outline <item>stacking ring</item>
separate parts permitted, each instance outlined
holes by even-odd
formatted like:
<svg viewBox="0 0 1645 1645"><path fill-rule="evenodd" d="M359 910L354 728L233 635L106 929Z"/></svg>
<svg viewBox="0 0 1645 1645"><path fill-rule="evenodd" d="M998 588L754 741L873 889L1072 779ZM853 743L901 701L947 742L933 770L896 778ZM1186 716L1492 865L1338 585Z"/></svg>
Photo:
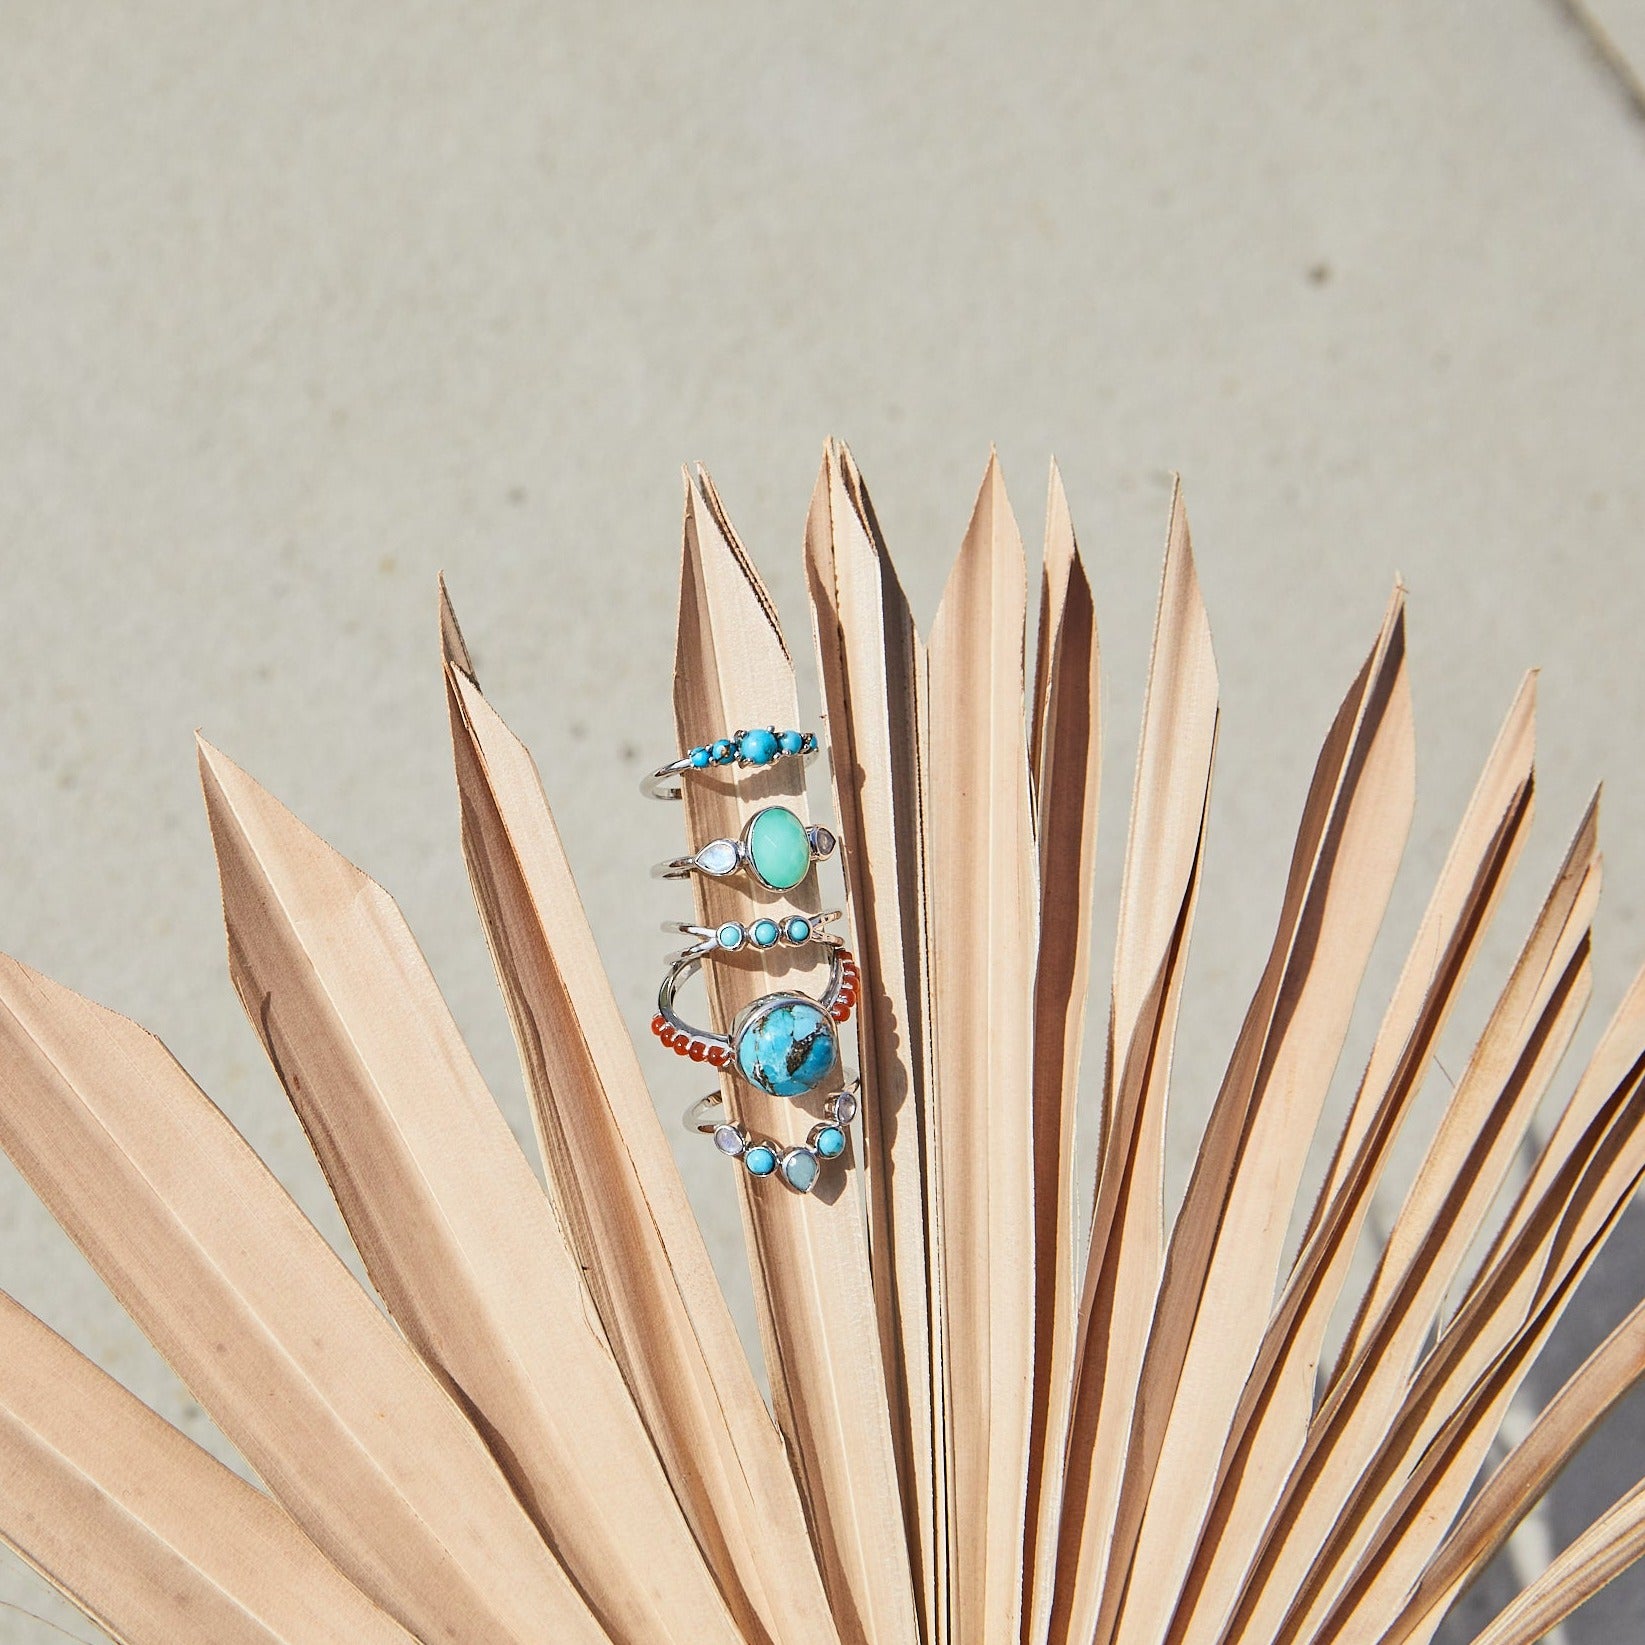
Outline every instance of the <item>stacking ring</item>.
<svg viewBox="0 0 1645 1645"><path fill-rule="evenodd" d="M842 916L842 910L834 909L808 915L788 915L779 920L767 916L749 923L727 922L715 928L676 922L666 922L663 930L697 938L694 944L669 959L674 960L734 953L747 949L768 950L778 945L797 947L813 942L837 946L842 939L822 928L828 923Z"/></svg>
<svg viewBox="0 0 1645 1645"><path fill-rule="evenodd" d="M815 733L769 727L738 731L733 735L693 748L685 755L658 768L642 779L641 789L649 797L674 801L681 797L680 777L687 772L710 770L735 764L744 767L765 767L784 757L812 755L818 750L818 740Z"/></svg>
<svg viewBox="0 0 1645 1645"><path fill-rule="evenodd" d="M652 870L657 877L671 879L684 878L695 872L716 879L744 871L766 889L780 892L792 890L803 881L815 862L831 855L837 843L834 834L824 826L804 824L794 812L779 804L762 808L750 818L738 839L714 839L691 856L677 857Z"/></svg>
<svg viewBox="0 0 1645 1645"><path fill-rule="evenodd" d="M805 1144L788 1147L750 1133L744 1126L727 1118L722 1094L716 1091L690 1105L683 1120L688 1129L711 1136L718 1151L731 1158L740 1159L750 1175L759 1178L775 1175L795 1193L808 1194L819 1180L824 1162L843 1156L847 1145L847 1129L858 1112L859 1104L855 1082L827 1098L823 1119L811 1127Z"/></svg>
<svg viewBox="0 0 1645 1645"><path fill-rule="evenodd" d="M771 1095L790 1099L806 1096L824 1084L840 1065L838 1027L848 1020L857 1001L860 978L853 956L842 947L830 948L830 978L820 999L796 992L778 992L758 997L738 1012L728 1035L694 1028L676 1014L675 997L682 982L702 964L702 954L690 954L672 963L658 991L658 1010L651 1023L653 1033L677 1054L719 1068L732 1068L753 1085Z"/></svg>

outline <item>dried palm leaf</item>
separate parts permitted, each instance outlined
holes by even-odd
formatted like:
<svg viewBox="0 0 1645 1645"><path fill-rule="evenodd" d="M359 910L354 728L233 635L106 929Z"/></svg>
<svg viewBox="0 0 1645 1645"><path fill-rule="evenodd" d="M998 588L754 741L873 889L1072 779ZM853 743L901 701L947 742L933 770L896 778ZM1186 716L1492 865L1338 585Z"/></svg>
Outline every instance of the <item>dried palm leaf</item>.
<svg viewBox="0 0 1645 1645"><path fill-rule="evenodd" d="M517 1042L548 1182L545 1194L488 1094L395 904L213 747L200 748L234 983L318 1156L387 1319L212 1104L150 1035L11 960L0 960L0 1144L255 1472L252 1485L209 1458L0 1292L0 1535L114 1638L147 1645L396 1641L739 1641L791 1645L1421 1645L1645 1368L1645 1303L1575 1375L1493 1472L1486 1460L1530 1368L1645 1176L1645 972L1571 1088L1525 1181L1484 1235L1589 998L1600 869L1592 805L1486 1022L1360 1294L1349 1294L1352 1254L1532 823L1533 682L1520 690L1460 823L1311 1206L1299 1205L1305 1166L1402 855L1415 789L1401 589L1328 732L1304 806L1273 944L1205 1128L1183 1207L1167 1228L1162 1189L1165 1114L1219 730L1218 681L1180 491L1173 496L1119 904L1094 1183L1075 1175L1075 1111L1091 959L1101 731L1096 609L1059 475L1051 474L1033 682L1026 677L1029 575L997 461L991 458L928 644L920 638L855 461L829 443L805 524L806 563L860 1002L863 1115L841 1167L805 1195L730 1167L747 1237L772 1408L732 1329L530 756L484 697L442 586L439 623L466 860ZM773 603L706 475L687 478L674 714L682 746L800 718L794 668ZM1532 1579L1475 1645L1529 1645L1645 1549L1644 1482ZM735 837L761 805L804 803L799 761L684 780L688 841ZM760 993L813 986L808 954L776 948L751 966L708 966L709 1016L720 1033ZM739 1123L788 1147L806 1123L790 1105L726 1074L718 1098ZM697 919L745 922L789 899L699 875ZM1351 1307L1346 1345L1324 1364L1329 1319ZM819 907L814 873L790 897ZM1094 1203L1083 1251L1074 1207Z"/></svg>

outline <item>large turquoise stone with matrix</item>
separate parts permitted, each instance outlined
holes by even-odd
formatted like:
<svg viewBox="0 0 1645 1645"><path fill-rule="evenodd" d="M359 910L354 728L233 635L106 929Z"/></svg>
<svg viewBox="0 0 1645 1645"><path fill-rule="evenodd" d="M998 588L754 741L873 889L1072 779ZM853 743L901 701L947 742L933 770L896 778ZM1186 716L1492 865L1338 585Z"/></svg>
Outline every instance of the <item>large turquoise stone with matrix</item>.
<svg viewBox="0 0 1645 1645"><path fill-rule="evenodd" d="M748 1081L771 1095L787 1098L801 1097L827 1081L839 1062L835 1024L828 1013L813 1000L799 995L769 995L755 1001L739 1015L732 1037L737 1068Z"/></svg>

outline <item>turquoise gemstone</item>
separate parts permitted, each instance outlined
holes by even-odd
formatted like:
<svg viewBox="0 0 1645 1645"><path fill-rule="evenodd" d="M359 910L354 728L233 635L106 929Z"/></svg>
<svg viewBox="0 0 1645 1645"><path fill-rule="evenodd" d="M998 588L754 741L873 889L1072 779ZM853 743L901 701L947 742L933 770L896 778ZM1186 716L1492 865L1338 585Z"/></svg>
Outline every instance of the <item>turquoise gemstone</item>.
<svg viewBox="0 0 1645 1645"><path fill-rule="evenodd" d="M721 949L733 951L742 946L745 936L743 927L735 922L729 922L720 926L716 933L716 941Z"/></svg>
<svg viewBox="0 0 1645 1645"><path fill-rule="evenodd" d="M814 1186L820 1173L820 1162L816 1154L807 1149L794 1149L784 1156L782 1163L782 1175L789 1186L799 1193L808 1193Z"/></svg>
<svg viewBox="0 0 1645 1645"><path fill-rule="evenodd" d="M708 748L699 746L691 750L689 758L693 768L700 769L706 768L710 762L710 752Z"/></svg>
<svg viewBox="0 0 1645 1645"><path fill-rule="evenodd" d="M802 751L806 753L814 752L819 747L815 734L808 732L802 735Z"/></svg>
<svg viewBox="0 0 1645 1645"><path fill-rule="evenodd" d="M833 1019L814 1001L800 996L774 995L755 1002L744 1014L735 1034L735 1054L739 1070L752 1084L773 1095L788 1098L802 1096L827 1080L839 1060Z"/></svg>
<svg viewBox="0 0 1645 1645"><path fill-rule="evenodd" d="M779 940L779 929L776 922L768 918L756 921L749 929L749 934L756 946L763 949L770 948Z"/></svg>
<svg viewBox="0 0 1645 1645"><path fill-rule="evenodd" d="M772 731L765 729L756 729L742 733L739 749L742 760L753 765L765 765L770 763L778 753L778 739Z"/></svg>
<svg viewBox="0 0 1645 1645"><path fill-rule="evenodd" d="M812 1145L820 1156L829 1159L835 1158L843 1153L846 1145L845 1133L837 1127L829 1126L819 1130L813 1139Z"/></svg>
<svg viewBox="0 0 1645 1645"><path fill-rule="evenodd" d="M735 756L735 747L729 739L722 739L717 741L712 745L711 756L715 763L722 764L729 763Z"/></svg>
<svg viewBox="0 0 1645 1645"><path fill-rule="evenodd" d="M811 923L803 917L791 917L785 922L784 933L789 943L800 944L808 940L811 934Z"/></svg>
<svg viewBox="0 0 1645 1645"><path fill-rule="evenodd" d="M744 1164L750 1174L760 1177L771 1174L777 1167L778 1160L775 1151L765 1144L757 1144L745 1150L742 1157Z"/></svg>
<svg viewBox="0 0 1645 1645"><path fill-rule="evenodd" d="M812 847L805 826L793 812L782 806L769 806L757 813L751 821L744 837L749 861L758 879L771 889L787 891L800 884L811 869Z"/></svg>
<svg viewBox="0 0 1645 1645"><path fill-rule="evenodd" d="M799 754L802 750L803 744L803 738L801 733L795 730L786 730L780 733L777 740L782 753L789 755Z"/></svg>

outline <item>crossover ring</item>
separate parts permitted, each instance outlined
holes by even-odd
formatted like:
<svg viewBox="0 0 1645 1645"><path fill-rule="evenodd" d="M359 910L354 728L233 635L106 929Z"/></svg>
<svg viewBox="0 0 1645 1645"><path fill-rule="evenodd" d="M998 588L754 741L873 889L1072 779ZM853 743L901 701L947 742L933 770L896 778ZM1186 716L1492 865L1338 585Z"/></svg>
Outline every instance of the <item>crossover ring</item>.
<svg viewBox="0 0 1645 1645"><path fill-rule="evenodd" d="M842 917L843 910L833 909L806 915L789 915L780 919L765 917L746 923L730 921L713 928L680 922L665 922L663 930L696 938L693 945L670 957L671 961L694 957L715 957L747 950L769 950L776 946L799 947L814 942L837 947L843 939L823 928L827 923Z"/></svg>
<svg viewBox="0 0 1645 1645"><path fill-rule="evenodd" d="M679 857L658 865L652 872L659 878L680 879L697 872L711 878L724 878L742 871L768 890L784 892L799 886L816 862L832 855L837 843L833 832L819 825L808 825L784 805L769 805L753 813L739 838L712 840L692 855Z"/></svg>
<svg viewBox="0 0 1645 1645"><path fill-rule="evenodd" d="M860 978L854 957L841 946L830 949L830 977L819 999L789 990L760 996L739 1011L727 1035L693 1027L676 1013L675 1000L679 987L703 962L700 953L681 957L670 966L658 990L658 1010L651 1023L652 1032L675 1053L720 1069L732 1069L751 1084L775 1097L803 1098L827 1082L840 1064L838 1030L849 1018L857 1002Z"/></svg>
<svg viewBox="0 0 1645 1645"><path fill-rule="evenodd" d="M681 777L688 772L707 771L732 765L743 767L765 767L784 757L804 757L815 753L819 745L816 733L767 727L738 731L734 734L694 748L679 758L661 766L641 779L641 789L648 797L677 801L681 796Z"/></svg>

